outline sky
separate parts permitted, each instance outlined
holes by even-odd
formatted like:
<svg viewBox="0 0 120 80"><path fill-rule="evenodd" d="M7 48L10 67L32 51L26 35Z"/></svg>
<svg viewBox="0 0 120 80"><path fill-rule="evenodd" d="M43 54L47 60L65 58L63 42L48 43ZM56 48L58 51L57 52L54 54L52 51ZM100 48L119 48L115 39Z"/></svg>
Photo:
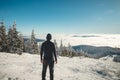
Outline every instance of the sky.
<svg viewBox="0 0 120 80"><path fill-rule="evenodd" d="M11 26L13 25L15 19L17 26L17 30L25 35L27 34L31 34L33 28L36 34L52 33L61 34L88 34L90 33L101 34L105 33L110 34L116 34L120 33L120 0L0 0L0 21L2 21L3 20L5 25L7 29Z"/></svg>

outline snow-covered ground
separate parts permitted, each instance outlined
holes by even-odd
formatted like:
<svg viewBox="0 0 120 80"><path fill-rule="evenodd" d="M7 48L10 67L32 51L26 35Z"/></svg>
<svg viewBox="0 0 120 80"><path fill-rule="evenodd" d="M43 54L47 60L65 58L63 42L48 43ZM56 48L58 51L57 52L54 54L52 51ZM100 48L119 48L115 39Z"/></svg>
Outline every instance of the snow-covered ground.
<svg viewBox="0 0 120 80"><path fill-rule="evenodd" d="M104 57L99 59L95 59L82 57L75 57L71 58L67 57L58 57L58 62L59 63L55 64L55 69L54 76L55 80L116 80L120 79L120 63L113 62L112 59L114 58L110 57ZM27 53L23 53L22 55L13 54L5 53L0 52L0 80L7 80L11 78L13 79L11 80L41 80L41 76L42 64L40 62L40 56L38 55L32 55ZM49 68L47 71L47 80L49 80Z"/></svg>
<svg viewBox="0 0 120 80"><path fill-rule="evenodd" d="M120 48L120 34L52 34L53 38L52 40L54 40L54 38L57 42L59 47L61 41L62 39L63 45L68 46L68 42L69 43L73 46L80 45L85 45L100 46L105 46L116 47ZM44 39L46 38L46 34L39 34L41 35L36 35L37 38Z"/></svg>

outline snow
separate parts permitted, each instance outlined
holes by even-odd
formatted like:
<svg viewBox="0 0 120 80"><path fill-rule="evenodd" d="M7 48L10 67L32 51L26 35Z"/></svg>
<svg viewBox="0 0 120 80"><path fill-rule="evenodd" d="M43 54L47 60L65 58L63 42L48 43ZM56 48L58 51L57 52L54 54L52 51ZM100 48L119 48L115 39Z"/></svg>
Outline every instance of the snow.
<svg viewBox="0 0 120 80"><path fill-rule="evenodd" d="M54 80L115 80L120 79L120 77L117 76L118 75L120 76L120 63L113 62L113 58L108 56L99 59L95 59L83 57L75 57L71 58L67 57L60 57L59 55L58 59L58 63L54 65ZM4 53L0 52L0 80L8 80L8 78L12 78L12 80L41 80L42 64L41 62L40 64L40 56L38 55L33 55L26 53L24 53L21 55L6 53ZM47 71L47 77L46 75L47 80L49 80L49 67Z"/></svg>
<svg viewBox="0 0 120 80"><path fill-rule="evenodd" d="M113 57L111 57L107 56L99 59L95 59L84 57L75 57L71 58L67 57L63 57L59 56L58 58L58 62L55 66L54 71L55 69L54 76L55 80L116 80L120 79L120 63L114 62L113 61ZM11 80L9 79L16 80L41 80L42 64L41 62L40 64L40 56L35 54L33 55L26 53L24 53L21 55L6 53L4 53L0 52L0 80ZM53 38L52 40L56 39L59 47L61 41L62 39L63 45L68 46L69 42L71 45L71 46L82 45L101 46L105 46L116 47L120 48L120 34L79 34L81 35L77 34L53 34ZM46 38L46 34L42 34L40 35L36 35L36 37L40 39L44 39ZM47 80L49 80L49 68L47 71L47 77L46 75Z"/></svg>

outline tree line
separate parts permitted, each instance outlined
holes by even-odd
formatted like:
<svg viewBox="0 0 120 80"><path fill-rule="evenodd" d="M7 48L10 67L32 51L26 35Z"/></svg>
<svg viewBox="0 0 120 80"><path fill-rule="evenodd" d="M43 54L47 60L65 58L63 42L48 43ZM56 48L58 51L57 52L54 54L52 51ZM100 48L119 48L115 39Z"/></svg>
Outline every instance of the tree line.
<svg viewBox="0 0 120 80"><path fill-rule="evenodd" d="M6 28L3 21L0 23L0 52L16 53L17 53L21 55L23 52L28 52L32 54L38 54L39 52L38 46L36 41L35 38L34 30L32 30L31 37L30 39L25 42L23 36L20 32L17 31L16 26L16 22L14 22L14 23L11 28L10 26L7 32L6 29Z"/></svg>
<svg viewBox="0 0 120 80"><path fill-rule="evenodd" d="M0 52L16 53L20 55L24 52L30 53L33 54L39 54L40 52L40 48L41 44L38 45L38 44L35 37L34 31L33 29L31 35L30 39L26 40L24 40L22 33L18 32L16 26L16 22L13 23L12 27L9 27L8 31L6 31L6 28L3 21L0 23ZM71 57L75 56L79 56L86 55L86 53L84 51L80 50L75 51L70 44L69 42L68 47L65 47L63 44L62 39L60 44L59 48L55 39L54 42L56 49L57 55Z"/></svg>

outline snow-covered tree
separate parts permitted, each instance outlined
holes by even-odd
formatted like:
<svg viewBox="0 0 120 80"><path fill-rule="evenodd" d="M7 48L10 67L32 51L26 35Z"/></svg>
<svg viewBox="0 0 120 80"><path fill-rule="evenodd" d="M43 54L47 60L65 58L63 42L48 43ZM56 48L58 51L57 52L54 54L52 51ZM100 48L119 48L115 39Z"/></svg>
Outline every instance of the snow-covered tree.
<svg viewBox="0 0 120 80"><path fill-rule="evenodd" d="M29 38L28 40L24 42L25 48L25 52L26 52L30 53L31 47L31 40Z"/></svg>
<svg viewBox="0 0 120 80"><path fill-rule="evenodd" d="M8 52L15 53L19 53L20 55L23 51L23 45L22 36L20 36L18 35L18 31L16 29L16 23L15 21L12 28L10 27L8 31L7 41L8 43Z"/></svg>
<svg viewBox="0 0 120 80"><path fill-rule="evenodd" d="M76 52L78 56L84 56L84 52L85 53L82 49L77 49Z"/></svg>
<svg viewBox="0 0 120 80"><path fill-rule="evenodd" d="M20 44L18 46L17 53L21 55L24 49L24 42L22 34L19 34L18 44Z"/></svg>
<svg viewBox="0 0 120 80"><path fill-rule="evenodd" d="M54 40L54 43L56 51L57 57L58 55L58 48L56 40Z"/></svg>
<svg viewBox="0 0 120 80"><path fill-rule="evenodd" d="M69 42L68 44L68 56L72 56L72 48Z"/></svg>
<svg viewBox="0 0 120 80"><path fill-rule="evenodd" d="M13 44L13 51L15 54L20 46L18 45L20 45L19 42L20 44L19 40L18 31L16 29L16 23L14 23L13 27L12 31L13 29L13 37L12 38L14 43Z"/></svg>
<svg viewBox="0 0 120 80"><path fill-rule="evenodd" d="M62 55L63 49L63 44L62 39L60 44L59 51L59 55Z"/></svg>
<svg viewBox="0 0 120 80"><path fill-rule="evenodd" d="M37 42L35 42L34 47L34 54L39 54L39 50Z"/></svg>
<svg viewBox="0 0 120 80"><path fill-rule="evenodd" d="M13 31L11 27L10 27L8 31L7 39L8 45L8 52L13 52L12 47L13 49L13 42L14 44L12 37L13 39Z"/></svg>
<svg viewBox="0 0 120 80"><path fill-rule="evenodd" d="M33 54L38 54L39 52L37 43L35 37L34 30L32 30L31 39L31 48L30 53Z"/></svg>
<svg viewBox="0 0 120 80"><path fill-rule="evenodd" d="M7 40L6 29L4 25L4 24L3 20L0 24L0 51L6 51L7 49Z"/></svg>

